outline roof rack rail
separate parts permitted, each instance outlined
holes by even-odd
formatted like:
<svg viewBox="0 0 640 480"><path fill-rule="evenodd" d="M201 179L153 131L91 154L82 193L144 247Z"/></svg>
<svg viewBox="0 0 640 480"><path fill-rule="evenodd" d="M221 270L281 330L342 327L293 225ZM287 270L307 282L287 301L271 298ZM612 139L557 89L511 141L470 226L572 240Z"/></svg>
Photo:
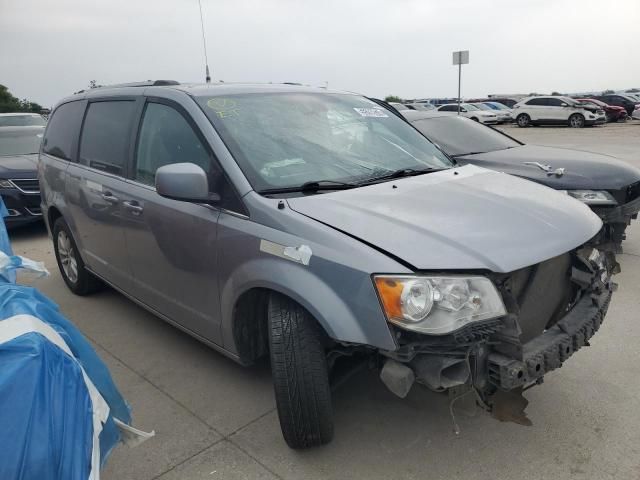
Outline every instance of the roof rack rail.
<svg viewBox="0 0 640 480"><path fill-rule="evenodd" d="M161 86L180 85L180 83L174 80L148 80L148 81L117 84L107 85L102 85L92 88L94 89L111 88L141 87L152 86ZM91 89L84 89L74 93L76 94L85 93L93 89Z"/></svg>

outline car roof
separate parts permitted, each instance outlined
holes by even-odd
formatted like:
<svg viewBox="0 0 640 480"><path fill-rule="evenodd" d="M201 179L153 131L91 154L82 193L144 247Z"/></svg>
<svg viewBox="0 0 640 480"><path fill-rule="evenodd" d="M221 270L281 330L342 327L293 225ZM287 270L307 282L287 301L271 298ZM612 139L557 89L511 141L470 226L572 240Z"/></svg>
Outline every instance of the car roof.
<svg viewBox="0 0 640 480"><path fill-rule="evenodd" d="M0 113L0 116L5 117L26 116L42 117L41 116L41 115L37 113L27 112L14 112L10 113Z"/></svg>
<svg viewBox="0 0 640 480"><path fill-rule="evenodd" d="M43 131L46 127L43 125L38 125L36 126L0 126L0 135L3 133L19 132L27 135L31 133L35 133Z"/></svg>
<svg viewBox="0 0 640 480"><path fill-rule="evenodd" d="M165 89L179 90L193 97L206 96L216 96L257 93L321 93L358 95L357 93L337 90L331 90L321 87L315 87L286 83L281 84L237 83L218 82L205 84L195 83L178 84L177 82L161 81L163 82L142 82L100 87L78 92L61 100L58 105L69 101L116 95L121 91L123 95L146 94Z"/></svg>

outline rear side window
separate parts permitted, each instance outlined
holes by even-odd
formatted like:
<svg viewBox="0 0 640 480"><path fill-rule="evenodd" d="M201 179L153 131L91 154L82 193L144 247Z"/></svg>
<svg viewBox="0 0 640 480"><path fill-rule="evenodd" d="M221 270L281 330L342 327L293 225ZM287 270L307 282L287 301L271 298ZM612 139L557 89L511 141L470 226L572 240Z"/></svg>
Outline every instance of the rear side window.
<svg viewBox="0 0 640 480"><path fill-rule="evenodd" d="M567 103L561 100L562 99L554 98L550 98L546 99L547 106L562 106L560 105L565 104Z"/></svg>
<svg viewBox="0 0 640 480"><path fill-rule="evenodd" d="M49 121L43 142L43 149L45 153L67 160L71 160L76 137L79 130L84 109L84 102L77 101L60 105L54 112L52 117Z"/></svg>
<svg viewBox="0 0 640 480"><path fill-rule="evenodd" d="M546 100L542 98L535 98L526 102L526 105L535 106L542 106L546 105Z"/></svg>
<svg viewBox="0 0 640 480"><path fill-rule="evenodd" d="M443 106L438 110L443 111L457 111L458 108L457 105L446 105L444 106ZM461 108L462 110L462 107Z"/></svg>
<svg viewBox="0 0 640 480"><path fill-rule="evenodd" d="M89 104L85 118L80 141L80 163L112 174L123 175L129 151L129 144L131 128L135 107L135 101L100 101Z"/></svg>

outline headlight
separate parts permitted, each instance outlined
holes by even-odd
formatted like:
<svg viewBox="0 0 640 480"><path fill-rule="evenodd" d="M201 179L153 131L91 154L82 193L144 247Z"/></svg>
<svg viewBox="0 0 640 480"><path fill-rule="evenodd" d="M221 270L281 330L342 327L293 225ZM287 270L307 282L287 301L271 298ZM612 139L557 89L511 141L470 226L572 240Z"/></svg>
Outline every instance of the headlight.
<svg viewBox="0 0 640 480"><path fill-rule="evenodd" d="M8 180L0 180L0 188L15 188L13 184Z"/></svg>
<svg viewBox="0 0 640 480"><path fill-rule="evenodd" d="M588 190L567 190L566 192L571 196L579 200L588 205L617 205L617 202L614 198L610 193L606 191Z"/></svg>
<svg viewBox="0 0 640 480"><path fill-rule="evenodd" d="M434 335L446 334L456 330L469 323L504 316L506 312L502 299L493 283L487 277L477 276L400 276L380 275L373 278L388 321L406 329Z"/></svg>

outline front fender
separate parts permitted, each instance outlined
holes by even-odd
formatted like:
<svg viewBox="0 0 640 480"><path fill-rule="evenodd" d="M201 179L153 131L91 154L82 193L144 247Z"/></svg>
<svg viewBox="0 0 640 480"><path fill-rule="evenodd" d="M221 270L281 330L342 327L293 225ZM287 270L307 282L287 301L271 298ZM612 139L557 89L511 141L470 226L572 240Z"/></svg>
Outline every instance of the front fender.
<svg viewBox="0 0 640 480"><path fill-rule="evenodd" d="M346 267L332 264L321 258L313 257L314 268L283 259L264 256L248 260L235 268L220 287L221 298L222 332L225 349L237 354L233 333L233 313L236 303L242 294L254 288L263 288L281 293L293 299L306 309L320 324L328 335L336 341L368 345L387 350L395 350L396 346L377 298L370 276ZM336 279L330 283L322 278L322 272L328 272L328 268Z"/></svg>

